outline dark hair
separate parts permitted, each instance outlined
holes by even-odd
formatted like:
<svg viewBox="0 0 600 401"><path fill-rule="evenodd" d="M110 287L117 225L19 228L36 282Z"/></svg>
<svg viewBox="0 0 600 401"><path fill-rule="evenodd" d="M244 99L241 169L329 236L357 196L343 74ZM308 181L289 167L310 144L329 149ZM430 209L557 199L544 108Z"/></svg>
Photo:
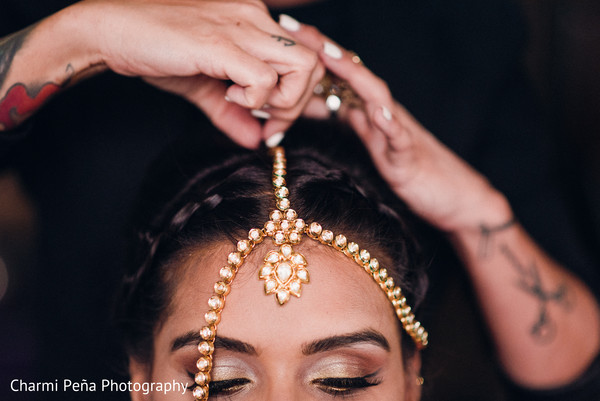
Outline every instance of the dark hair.
<svg viewBox="0 0 600 401"><path fill-rule="evenodd" d="M220 137L209 139L203 137L184 138L170 148L150 171L134 212L131 257L118 299L116 319L128 355L147 363L152 355L153 336L164 318L178 280L172 278L183 255L204 245L228 239L234 243L246 237L249 228L262 227L274 205L271 180L271 161L265 149L253 151L243 149ZM374 168L367 153L355 136L335 125L305 123L297 124L284 141L288 163L288 185L292 207L308 222L318 221L334 232L342 232L351 240L372 251L382 261L391 261L385 266L403 290L414 309L421 301L427 285L414 236L406 223L411 218L404 205L389 189ZM409 355L414 352L414 343L403 334L403 346Z"/></svg>

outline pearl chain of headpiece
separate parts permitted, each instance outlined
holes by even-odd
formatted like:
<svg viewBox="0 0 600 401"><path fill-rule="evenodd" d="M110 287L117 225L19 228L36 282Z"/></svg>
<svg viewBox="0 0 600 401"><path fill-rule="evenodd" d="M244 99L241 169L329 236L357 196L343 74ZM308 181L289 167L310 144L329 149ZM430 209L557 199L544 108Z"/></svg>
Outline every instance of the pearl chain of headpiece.
<svg viewBox="0 0 600 401"><path fill-rule="evenodd" d="M272 211L262 229L252 228L248 234L248 238L237 242L237 250L228 255L227 264L219 270L220 279L214 286L214 293L208 301L209 310L205 315L206 325L200 330L201 342L197 345L201 355L196 364L198 372L195 376L196 385L192 392L197 401L208 401L210 376L213 362L214 343L226 297L230 291L232 281L246 258L256 245L262 242L265 237L270 237L279 248L268 252L259 271L259 278L265 280L264 289L266 294L274 294L278 303L283 306L293 295L300 298L303 284L310 282L306 259L302 254L294 252L293 246L301 241L302 234L340 251L361 266L382 289L391 303L406 332L411 336L418 349L424 349L428 343L428 334L421 324L417 321L400 288L388 274L387 270L380 266L377 258L372 258L366 249L360 249L359 245L350 241L342 234L336 235L316 222L307 225L290 206L289 191L286 185L286 160L283 148L277 147L271 150L273 154L273 174L272 179L277 209Z"/></svg>

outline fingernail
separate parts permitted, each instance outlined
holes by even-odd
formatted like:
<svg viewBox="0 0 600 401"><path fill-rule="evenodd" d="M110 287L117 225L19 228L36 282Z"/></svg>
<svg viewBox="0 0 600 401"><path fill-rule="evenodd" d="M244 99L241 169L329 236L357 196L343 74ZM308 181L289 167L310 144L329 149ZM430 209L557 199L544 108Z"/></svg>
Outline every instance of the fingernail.
<svg viewBox="0 0 600 401"><path fill-rule="evenodd" d="M267 112L262 110L252 109L251 112L252 115L257 118L264 119L269 119L271 118L271 114Z"/></svg>
<svg viewBox="0 0 600 401"><path fill-rule="evenodd" d="M323 46L324 53L330 57L336 59L341 59L343 55L342 51L339 47L330 42L325 42Z"/></svg>
<svg viewBox="0 0 600 401"><path fill-rule="evenodd" d="M285 14L281 14L279 17L279 22L280 26L288 31L296 32L300 30L300 23L295 19Z"/></svg>
<svg viewBox="0 0 600 401"><path fill-rule="evenodd" d="M383 116L385 120L390 121L392 120L392 115L390 111L387 107L383 106L381 107Z"/></svg>
<svg viewBox="0 0 600 401"><path fill-rule="evenodd" d="M228 102L232 102L231 98L230 97L226 95L225 98L226 101Z"/></svg>
<svg viewBox="0 0 600 401"><path fill-rule="evenodd" d="M279 132L274 134L270 137L265 140L265 143L267 147L272 148L280 144L283 139L285 135L284 132Z"/></svg>

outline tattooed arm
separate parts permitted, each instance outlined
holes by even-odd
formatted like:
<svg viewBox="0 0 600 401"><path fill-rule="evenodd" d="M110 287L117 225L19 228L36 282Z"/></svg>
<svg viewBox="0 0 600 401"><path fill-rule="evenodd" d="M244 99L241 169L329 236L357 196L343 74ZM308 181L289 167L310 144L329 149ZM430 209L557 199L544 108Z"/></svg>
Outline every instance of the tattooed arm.
<svg viewBox="0 0 600 401"><path fill-rule="evenodd" d="M352 126L364 142L380 172L392 188L413 211L431 224L448 233L470 276L505 371L518 384L539 389L560 386L576 380L585 370L600 350L600 313L598 303L588 287L565 268L554 261L540 248L517 222L505 197L491 186L487 180L441 143L393 99L385 83L362 65L353 63L351 52L332 51L331 41L312 28L303 26L294 35L296 39L317 51L328 69L349 83L364 102L364 109L341 109L337 114Z"/></svg>
<svg viewBox="0 0 600 401"><path fill-rule="evenodd" d="M75 47L68 50L47 45L55 40L51 35L57 31L48 33L48 25L52 23L52 17L46 21L25 29L0 40L0 131L10 130L21 123L41 107L45 102L62 89L87 74L105 69L101 66L93 66L81 58ZM40 35L49 35L44 37Z"/></svg>
<svg viewBox="0 0 600 401"><path fill-rule="evenodd" d="M183 0L90 0L77 3L47 18L35 25L0 40L0 131L10 130L34 113L52 96L86 76L108 69L123 75L141 77L151 84L184 97L204 111L220 129L244 146L253 147L262 139L285 130L300 113L324 71L315 52L295 43L283 29L271 19L264 4L257 0L196 1ZM270 119L263 125L251 114L250 109L259 109L269 104L268 114ZM233 81L228 87L225 81Z"/></svg>

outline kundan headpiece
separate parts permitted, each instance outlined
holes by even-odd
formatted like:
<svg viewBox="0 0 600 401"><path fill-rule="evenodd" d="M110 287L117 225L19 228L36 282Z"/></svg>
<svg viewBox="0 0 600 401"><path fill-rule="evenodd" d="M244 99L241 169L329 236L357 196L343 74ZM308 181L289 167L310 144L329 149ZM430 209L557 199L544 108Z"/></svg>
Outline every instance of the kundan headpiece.
<svg viewBox="0 0 600 401"><path fill-rule="evenodd" d="M214 286L214 293L208 301L209 310L205 315L206 326L201 329L200 334L203 340L197 345L201 356L197 362L198 372L195 376L195 384L193 394L196 400L206 401L209 396L209 386L215 337L223 308L233 280L238 270L255 245L261 243L265 237L270 237L279 248L268 252L259 271L259 278L265 281L264 285L265 295L273 294L280 305L287 303L293 295L300 298L303 284L309 283L308 263L303 255L294 251L293 246L301 241L303 234L326 245L331 246L355 261L368 273L384 292L390 301L405 330L415 342L418 349L422 349L428 345L428 334L415 317L407 303L401 289L388 274L386 269L380 266L378 260L372 257L366 249L360 249L359 245L350 241L342 234L336 235L316 222L307 225L290 206L289 191L286 185L286 161L283 147L272 148L273 158L273 171L272 180L277 208L270 213L269 218L262 229L254 228L249 231L248 238L237 242L237 250L229 254L227 265L220 269L220 279Z"/></svg>

